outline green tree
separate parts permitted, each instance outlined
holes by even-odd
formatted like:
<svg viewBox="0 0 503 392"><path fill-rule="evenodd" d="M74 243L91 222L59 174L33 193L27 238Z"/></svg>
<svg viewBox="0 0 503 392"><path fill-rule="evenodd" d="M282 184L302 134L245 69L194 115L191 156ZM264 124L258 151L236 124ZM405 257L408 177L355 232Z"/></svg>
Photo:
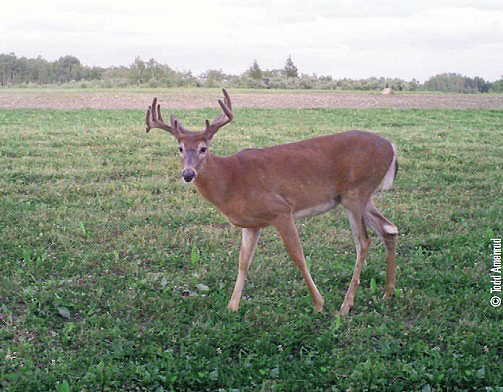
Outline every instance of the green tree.
<svg viewBox="0 0 503 392"><path fill-rule="evenodd" d="M56 75L58 75L57 81L62 83L71 81L72 80L81 80L81 75L82 67L79 59L70 55L66 55L68 56L60 57L53 65L54 71Z"/></svg>
<svg viewBox="0 0 503 392"><path fill-rule="evenodd" d="M478 76L476 76L473 80L475 90L482 93L485 93L489 91L491 85L490 82L489 82Z"/></svg>
<svg viewBox="0 0 503 392"><path fill-rule="evenodd" d="M489 91L492 84L482 78L477 76L473 78L460 75L456 73L442 73L432 77L424 83L424 88L427 90L462 93L475 93L479 92L484 93Z"/></svg>
<svg viewBox="0 0 503 392"><path fill-rule="evenodd" d="M502 75L500 80L494 81L496 82L491 83L490 90L492 92L499 93L503 93L503 75Z"/></svg>
<svg viewBox="0 0 503 392"><path fill-rule="evenodd" d="M9 53L8 55L4 54L0 55L0 85L3 86L11 85L15 83L16 66L17 60L15 53Z"/></svg>
<svg viewBox="0 0 503 392"><path fill-rule="evenodd" d="M289 56L286 61L285 67L284 67L283 71L285 75L286 76L290 78L298 78L298 70L296 66L294 64L291 58L291 56Z"/></svg>
<svg viewBox="0 0 503 392"><path fill-rule="evenodd" d="M220 70L211 69L200 75L200 80L202 80L205 87L214 87L221 84L221 82L225 80L228 76Z"/></svg>
<svg viewBox="0 0 503 392"><path fill-rule="evenodd" d="M250 68L249 67L248 73L250 77L256 80L262 80L263 78L263 73L256 59L254 62Z"/></svg>
<svg viewBox="0 0 503 392"><path fill-rule="evenodd" d="M135 84L139 85L143 84L144 80L144 76L145 70L146 69L145 62L139 57L141 56L137 56L135 59L133 64L131 64L130 69L130 79L134 81Z"/></svg>

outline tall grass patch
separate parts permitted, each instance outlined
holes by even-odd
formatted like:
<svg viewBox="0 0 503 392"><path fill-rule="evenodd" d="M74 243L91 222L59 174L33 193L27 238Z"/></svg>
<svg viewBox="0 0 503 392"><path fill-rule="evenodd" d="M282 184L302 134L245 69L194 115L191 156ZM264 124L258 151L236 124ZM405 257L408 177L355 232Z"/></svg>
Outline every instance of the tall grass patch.
<svg viewBox="0 0 503 392"><path fill-rule="evenodd" d="M243 148L268 146L349 129L374 130L397 145L400 168L392 190L376 196L376 205L399 229L396 297L389 302L382 299L385 277L384 249L375 236L352 312L346 318L336 315L352 275L355 253L347 219L341 210L297 222L313 277L326 301L325 313L314 314L305 285L274 230L264 230L245 286L241 308L236 315L226 311L237 271L240 235L218 211L180 181L177 146L171 135L161 131L143 132L143 112L123 110L0 110L0 387L10 391L43 390L300 390L428 390L497 388L503 386L503 310L490 305L491 238L502 238L503 174L503 112L499 110L344 110L312 109L271 110L235 109L235 121L216 135L211 150L217 154L230 154ZM214 110L174 111L186 127L202 127L204 118L216 115Z"/></svg>

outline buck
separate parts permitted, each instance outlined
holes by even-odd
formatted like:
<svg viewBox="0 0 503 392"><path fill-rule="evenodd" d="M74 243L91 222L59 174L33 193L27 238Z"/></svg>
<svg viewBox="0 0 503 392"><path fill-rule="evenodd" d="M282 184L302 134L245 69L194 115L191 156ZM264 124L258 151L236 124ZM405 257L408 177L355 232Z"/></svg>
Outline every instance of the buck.
<svg viewBox="0 0 503 392"><path fill-rule="evenodd" d="M261 149L245 149L233 155L221 157L209 153L210 143L219 129L233 120L231 101L227 92L223 89L224 100L217 100L223 112L210 123L207 119L205 130L200 132L186 130L174 115L170 115L170 124L165 123L161 115L160 104L154 99L146 114L146 132L155 127L167 131L178 139L183 181L194 184L198 192L221 211L232 224L242 229L242 236L237 277L228 308L233 311L238 310L246 275L253 257L261 229L272 225L278 232L290 256L300 270L309 291L315 311L323 311L324 302L308 270L295 222L297 218L308 217L326 212L341 204L347 212L356 248L356 261L351 281L340 310L340 314L347 314L353 305L361 274L371 240L367 232L367 226L374 230L384 243L386 250L386 270L385 297L392 297L395 286L395 255L397 227L383 216L376 208L372 199L374 193L381 183L384 190L391 187L398 167L395 148L389 141L375 134L362 131L349 131Z"/></svg>

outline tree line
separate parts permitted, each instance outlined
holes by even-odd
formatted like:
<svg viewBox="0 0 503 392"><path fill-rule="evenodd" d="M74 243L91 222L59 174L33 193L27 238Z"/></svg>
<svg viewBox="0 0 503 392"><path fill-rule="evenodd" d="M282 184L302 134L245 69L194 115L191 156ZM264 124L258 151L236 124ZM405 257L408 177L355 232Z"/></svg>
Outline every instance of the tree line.
<svg viewBox="0 0 503 392"><path fill-rule="evenodd" d="M153 59L146 61L137 56L129 66L93 67L83 65L77 57L68 55L51 62L44 59L40 56L36 58L17 57L13 52L9 54L0 54L0 87L19 86L63 85L69 87L99 87L103 88L137 86L154 87L174 87L188 86L211 87L219 86L255 88L314 89L331 89L377 91L390 88L396 91L416 91L420 90L465 93L503 92L503 77L499 80L491 82L477 76L473 78L454 73L444 73L433 76L423 83L416 80L408 81L396 78L373 77L364 79L335 78L321 75L300 73L290 55L286 61L284 67L279 69L263 70L255 60L249 68L239 75L227 74L219 70L209 70L196 76L190 71L178 71Z"/></svg>

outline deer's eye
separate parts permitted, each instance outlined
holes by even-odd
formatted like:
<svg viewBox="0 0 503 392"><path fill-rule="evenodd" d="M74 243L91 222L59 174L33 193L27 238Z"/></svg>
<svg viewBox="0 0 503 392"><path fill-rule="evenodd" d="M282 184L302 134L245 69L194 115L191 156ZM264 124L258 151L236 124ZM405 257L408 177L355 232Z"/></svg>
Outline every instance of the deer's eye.
<svg viewBox="0 0 503 392"><path fill-rule="evenodd" d="M183 153L183 147L180 146L179 148L179 152L182 153Z"/></svg>
<svg viewBox="0 0 503 392"><path fill-rule="evenodd" d="M205 153L207 151L207 147L201 147L200 149L200 153Z"/></svg>

